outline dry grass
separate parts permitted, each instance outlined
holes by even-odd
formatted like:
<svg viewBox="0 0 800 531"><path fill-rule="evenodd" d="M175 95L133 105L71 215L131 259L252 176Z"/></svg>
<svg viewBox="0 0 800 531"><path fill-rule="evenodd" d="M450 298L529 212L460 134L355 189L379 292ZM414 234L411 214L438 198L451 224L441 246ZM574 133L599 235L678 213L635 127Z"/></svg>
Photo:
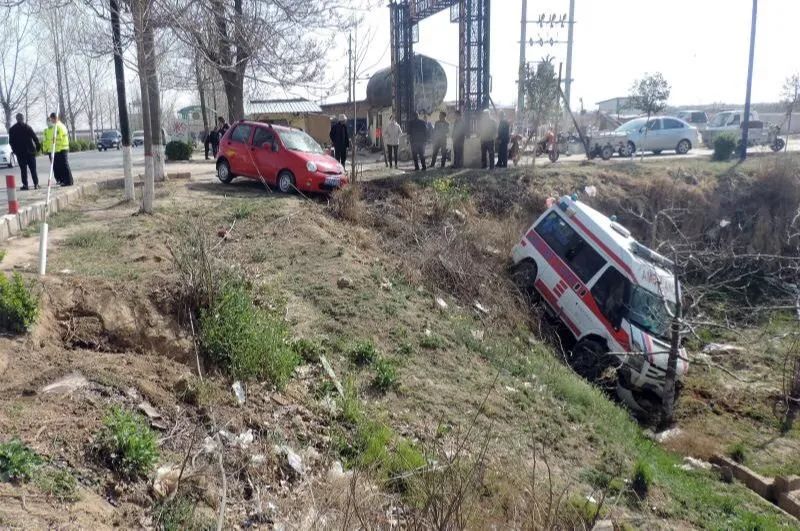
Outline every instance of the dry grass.
<svg viewBox="0 0 800 531"><path fill-rule="evenodd" d="M362 194L360 185L355 184L336 191L331 196L328 205L328 210L335 218L357 224L361 223L365 220L366 210L362 200Z"/></svg>

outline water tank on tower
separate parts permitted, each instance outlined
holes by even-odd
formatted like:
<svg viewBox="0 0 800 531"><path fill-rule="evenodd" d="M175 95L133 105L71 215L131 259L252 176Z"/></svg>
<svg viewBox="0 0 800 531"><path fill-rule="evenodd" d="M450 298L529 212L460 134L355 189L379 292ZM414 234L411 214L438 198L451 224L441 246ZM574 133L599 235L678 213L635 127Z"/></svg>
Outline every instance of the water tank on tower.
<svg viewBox="0 0 800 531"><path fill-rule="evenodd" d="M414 102L415 110L422 113L430 114L443 102L447 92L447 78L444 70L437 60L423 55L415 54L413 58L414 94ZM367 100L372 108L386 108L392 106L393 96L393 77L391 67L378 71L372 75L367 86Z"/></svg>

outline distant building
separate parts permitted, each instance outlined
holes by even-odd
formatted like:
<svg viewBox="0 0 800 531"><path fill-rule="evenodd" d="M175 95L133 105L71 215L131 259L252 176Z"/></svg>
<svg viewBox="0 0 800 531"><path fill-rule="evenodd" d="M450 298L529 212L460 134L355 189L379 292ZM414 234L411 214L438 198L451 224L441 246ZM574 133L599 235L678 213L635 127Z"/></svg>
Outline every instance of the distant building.
<svg viewBox="0 0 800 531"><path fill-rule="evenodd" d="M323 145L329 142L330 121L328 116L317 103L301 98L293 98L289 99L251 100L246 109L246 115L249 120L293 127L303 130Z"/></svg>
<svg viewBox="0 0 800 531"><path fill-rule="evenodd" d="M618 118L624 116L637 116L643 113L632 105L630 97L617 97L597 102L596 104L599 111L605 114L617 117Z"/></svg>

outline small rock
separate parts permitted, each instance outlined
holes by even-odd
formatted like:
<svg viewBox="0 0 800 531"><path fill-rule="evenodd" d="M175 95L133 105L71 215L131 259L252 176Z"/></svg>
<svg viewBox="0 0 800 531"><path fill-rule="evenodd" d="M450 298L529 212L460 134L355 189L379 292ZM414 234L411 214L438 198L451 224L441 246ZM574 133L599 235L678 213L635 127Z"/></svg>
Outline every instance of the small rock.
<svg viewBox="0 0 800 531"><path fill-rule="evenodd" d="M455 209L454 211L453 209L453 214L462 222L466 220L466 216L464 213L457 209Z"/></svg>
<svg viewBox="0 0 800 531"><path fill-rule="evenodd" d="M221 238L226 238L227 234L227 230L223 228L219 228L217 232L217 236Z"/></svg>
<svg viewBox="0 0 800 531"><path fill-rule="evenodd" d="M72 273L72 270L68 269L63 269L59 271L59 273L64 275L68 275Z"/></svg>
<svg viewBox="0 0 800 531"><path fill-rule="evenodd" d="M426 328L424 331L424 335L427 337L431 337L432 336L432 332L431 330Z"/></svg>
<svg viewBox="0 0 800 531"><path fill-rule="evenodd" d="M435 303L438 308L438 309L443 311L447 309L448 305L444 299L440 297L436 297L435 299Z"/></svg>
<svg viewBox="0 0 800 531"><path fill-rule="evenodd" d="M592 529L592 531L614 531L614 523L610 520L598 520Z"/></svg>
<svg viewBox="0 0 800 531"><path fill-rule="evenodd" d="M679 468L683 469L688 471L698 469L706 470L710 470L712 467L711 463L689 456L684 458L683 463Z"/></svg>
<svg viewBox="0 0 800 531"><path fill-rule="evenodd" d="M502 254L500 250L492 246L487 246L485 250L487 254L495 256Z"/></svg>
<svg viewBox="0 0 800 531"><path fill-rule="evenodd" d="M654 434L653 439L660 443L663 443L668 440L682 433L681 429L676 427Z"/></svg>
<svg viewBox="0 0 800 531"><path fill-rule="evenodd" d="M204 452L209 453L214 453L221 449L221 445L219 441L215 438L210 436L208 436L204 439L202 447Z"/></svg>
<svg viewBox="0 0 800 531"><path fill-rule="evenodd" d="M474 340L481 341L484 339L484 331L482 330L471 330L471 334Z"/></svg>
<svg viewBox="0 0 800 531"><path fill-rule="evenodd" d="M284 406L288 405L290 403L289 400L282 395L278 394L273 394L271 397L272 400L279 405Z"/></svg>
<svg viewBox="0 0 800 531"><path fill-rule="evenodd" d="M727 344L713 343L709 343L703 347L702 352L709 354L730 354L744 352L745 350L744 348L733 345Z"/></svg>
<svg viewBox="0 0 800 531"><path fill-rule="evenodd" d="M145 413L149 419L153 420L154 419L158 419L162 418L161 414L148 402L144 401L138 405L138 409Z"/></svg>
<svg viewBox="0 0 800 531"><path fill-rule="evenodd" d="M264 454L256 454L251 456L250 460L252 464L259 465L265 463L267 458Z"/></svg>
<svg viewBox="0 0 800 531"><path fill-rule="evenodd" d="M244 404L246 400L246 396L245 391L240 381L235 381L232 385L232 389L236 398L237 402L240 406Z"/></svg>
<svg viewBox="0 0 800 531"><path fill-rule="evenodd" d="M327 474L327 478L329 482L333 482L343 480L348 480L352 475L352 471L344 471L343 468L342 463L336 460L332 465Z"/></svg>
<svg viewBox="0 0 800 531"><path fill-rule="evenodd" d="M391 282L386 279L382 279L382 281L380 285L381 289L386 290L384 291L389 291L391 290L393 286Z"/></svg>
<svg viewBox="0 0 800 531"><path fill-rule="evenodd" d="M72 373L42 388L39 392L41 394L51 394L68 395L79 389L89 385L89 381L80 373Z"/></svg>
<svg viewBox="0 0 800 531"><path fill-rule="evenodd" d="M506 391L510 393L516 393L517 391L518 390L510 386L507 386L506 384L505 389Z"/></svg>
<svg viewBox="0 0 800 531"><path fill-rule="evenodd" d="M480 313L487 314L489 313L488 309L485 308L482 304L475 300L474 304L474 308L480 312Z"/></svg>
<svg viewBox="0 0 800 531"><path fill-rule="evenodd" d="M302 476L305 472L305 468L301 457L286 445L276 445L274 448L275 454L286 456L286 462L292 471L299 476Z"/></svg>
<svg viewBox="0 0 800 531"><path fill-rule="evenodd" d="M338 288L343 289L351 289L353 286L353 280L348 277L344 276L343 276L338 279L337 284Z"/></svg>

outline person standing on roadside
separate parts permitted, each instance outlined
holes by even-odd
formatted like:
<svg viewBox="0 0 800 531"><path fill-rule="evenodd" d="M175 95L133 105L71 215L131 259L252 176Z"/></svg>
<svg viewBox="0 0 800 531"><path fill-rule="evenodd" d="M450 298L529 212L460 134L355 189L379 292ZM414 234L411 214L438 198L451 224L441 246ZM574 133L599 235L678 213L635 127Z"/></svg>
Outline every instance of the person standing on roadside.
<svg viewBox="0 0 800 531"><path fill-rule="evenodd" d="M334 156L339 163L344 167L346 166L347 151L350 146L349 132L347 126L347 118L345 114L341 114L336 122L332 124L329 136L334 149Z"/></svg>
<svg viewBox="0 0 800 531"><path fill-rule="evenodd" d="M19 165L22 183L21 190L25 191L29 190L27 174L29 168L32 180L35 189L39 189L38 178L36 164L36 155L41 149L41 145L33 129L24 121L24 117L21 113L16 115L16 122L9 130L9 143L13 153L16 158Z"/></svg>
<svg viewBox="0 0 800 531"><path fill-rule="evenodd" d="M229 128L229 126L225 120L225 118L221 116L219 116L217 120L218 124L218 137L219 137L218 141L221 141L223 136L227 131Z"/></svg>
<svg viewBox="0 0 800 531"><path fill-rule="evenodd" d="M68 159L69 147L69 138L66 126L60 121L55 113L51 113L48 119L48 128L44 131L42 146L44 151L49 154L55 152L53 160L53 173L56 181L63 186L69 186L73 185L73 179Z"/></svg>
<svg viewBox="0 0 800 531"><path fill-rule="evenodd" d="M401 127L392 114L389 119L389 123L382 129L383 139L387 149L388 157L388 163L390 168L394 163L394 167L397 168L398 160L398 155L400 139L403 132Z"/></svg>
<svg viewBox="0 0 800 531"><path fill-rule="evenodd" d="M452 168L459 168L463 167L463 152L466 135L466 125L461 112L457 110L455 113L456 118L453 127L452 137L453 145L453 155Z"/></svg>
<svg viewBox="0 0 800 531"><path fill-rule="evenodd" d="M447 114L444 112L439 112L439 120L435 123L433 133L433 152L432 156L431 167L435 167L437 155L441 150L441 163L440 167L444 169L447 156L447 140L450 134L450 126L446 119Z"/></svg>
<svg viewBox="0 0 800 531"><path fill-rule="evenodd" d="M426 171L426 165L424 153L426 144L428 137L428 128L426 122L420 118L418 113L414 113L414 118L408 123L408 131L415 171L419 171L421 161L422 171Z"/></svg>
<svg viewBox="0 0 800 531"><path fill-rule="evenodd" d="M500 120L499 121L497 137L497 167L504 168L508 168L508 148L510 140L510 124L506 117L505 112L501 112L499 116Z"/></svg>
<svg viewBox="0 0 800 531"><path fill-rule="evenodd" d="M481 155L482 169L494 169L495 162L494 158L495 154L494 146L497 135L497 123L492 117L489 110L485 109L483 112L480 123Z"/></svg>
<svg viewBox="0 0 800 531"><path fill-rule="evenodd" d="M214 128L209 132L208 137L208 143L210 144L213 158L216 159L218 153L219 147L220 136L217 128Z"/></svg>

